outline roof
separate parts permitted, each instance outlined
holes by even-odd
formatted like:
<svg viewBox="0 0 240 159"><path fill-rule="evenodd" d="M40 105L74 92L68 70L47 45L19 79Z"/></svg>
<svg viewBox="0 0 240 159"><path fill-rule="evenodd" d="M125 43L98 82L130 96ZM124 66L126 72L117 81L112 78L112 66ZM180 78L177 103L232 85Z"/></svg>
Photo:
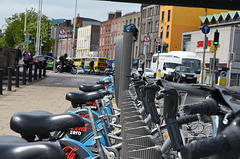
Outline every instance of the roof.
<svg viewBox="0 0 240 159"><path fill-rule="evenodd" d="M200 18L202 23L205 23L210 22L214 20L217 21L219 21L224 20L222 21L228 20L229 17L233 19L238 19L236 18L240 17L240 11L236 10L238 11L221 12L223 13L210 15L204 16L202 16L198 17Z"/></svg>
<svg viewBox="0 0 240 159"><path fill-rule="evenodd" d="M82 17L83 19L83 21L90 21L95 22L99 22L101 21L90 18L86 18Z"/></svg>
<svg viewBox="0 0 240 159"><path fill-rule="evenodd" d="M53 19L55 20L51 20L50 23L53 25L61 23L65 21L67 19Z"/></svg>

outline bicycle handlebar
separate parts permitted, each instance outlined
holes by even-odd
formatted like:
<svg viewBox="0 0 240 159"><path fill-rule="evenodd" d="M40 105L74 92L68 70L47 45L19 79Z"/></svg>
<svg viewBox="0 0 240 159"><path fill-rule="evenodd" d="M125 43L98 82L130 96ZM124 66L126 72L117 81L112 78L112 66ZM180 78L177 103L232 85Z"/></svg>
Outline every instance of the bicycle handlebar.
<svg viewBox="0 0 240 159"><path fill-rule="evenodd" d="M210 98L208 98L201 102L190 104L185 105L183 111L187 114L197 114L197 113L209 115L214 115L218 113L219 109L219 107L217 103L214 99Z"/></svg>
<svg viewBox="0 0 240 159"><path fill-rule="evenodd" d="M190 159L195 158L206 157L212 155L221 153L222 156L225 153L229 153L229 155L234 155L239 154L239 150L240 146L239 141L240 143L240 133L239 135L240 129L240 117L239 117L233 121L232 124L225 128L223 132L220 133L217 137L213 138L206 138L206 139L195 142L186 146L181 149L181 154L184 159Z"/></svg>

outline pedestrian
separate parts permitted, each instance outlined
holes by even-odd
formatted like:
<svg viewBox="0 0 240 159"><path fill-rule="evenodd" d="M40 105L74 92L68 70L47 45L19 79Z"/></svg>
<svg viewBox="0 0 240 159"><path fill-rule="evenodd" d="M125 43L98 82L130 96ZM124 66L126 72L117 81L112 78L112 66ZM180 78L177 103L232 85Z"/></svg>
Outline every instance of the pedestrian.
<svg viewBox="0 0 240 159"><path fill-rule="evenodd" d="M145 61L143 61L141 67L144 74L145 68L144 70Z"/></svg>
<svg viewBox="0 0 240 159"><path fill-rule="evenodd" d="M90 63L90 70L89 75L93 69L93 74L95 74L94 67L94 61L93 59Z"/></svg>
<svg viewBox="0 0 240 159"><path fill-rule="evenodd" d="M26 71L27 71L29 67L29 63L33 61L33 56L31 52L30 51L29 47L28 46L26 50L23 54L23 60L24 64L28 65L27 66Z"/></svg>
<svg viewBox="0 0 240 159"><path fill-rule="evenodd" d="M22 53L20 49L19 50L19 46L16 46L16 49L14 57L15 61L14 63L14 67L15 67L19 64L19 60L22 59Z"/></svg>

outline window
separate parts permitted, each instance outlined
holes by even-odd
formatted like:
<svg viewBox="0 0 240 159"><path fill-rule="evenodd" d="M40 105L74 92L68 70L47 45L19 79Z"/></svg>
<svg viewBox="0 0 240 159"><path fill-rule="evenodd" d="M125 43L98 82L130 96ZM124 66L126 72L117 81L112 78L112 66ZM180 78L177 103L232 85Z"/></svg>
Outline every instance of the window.
<svg viewBox="0 0 240 159"><path fill-rule="evenodd" d="M130 25L132 23L132 19L130 19L129 22Z"/></svg>
<svg viewBox="0 0 240 159"><path fill-rule="evenodd" d="M164 11L162 11L162 22L164 22Z"/></svg>
<svg viewBox="0 0 240 159"><path fill-rule="evenodd" d="M169 36L169 24L167 27L166 38L170 37Z"/></svg>
<svg viewBox="0 0 240 159"><path fill-rule="evenodd" d="M163 37L163 27L161 27L160 34L161 40Z"/></svg>
<svg viewBox="0 0 240 159"><path fill-rule="evenodd" d="M111 31L111 24L109 24L109 34Z"/></svg>
<svg viewBox="0 0 240 159"><path fill-rule="evenodd" d="M138 25L137 25L139 28L140 24L140 17L138 17Z"/></svg>
<svg viewBox="0 0 240 159"><path fill-rule="evenodd" d="M145 33L145 24L146 23L142 24L142 33Z"/></svg>
<svg viewBox="0 0 240 159"><path fill-rule="evenodd" d="M102 28L101 26L100 33L101 35L102 33Z"/></svg>
<svg viewBox="0 0 240 159"><path fill-rule="evenodd" d="M108 25L106 25L106 34L108 31Z"/></svg>
<svg viewBox="0 0 240 159"><path fill-rule="evenodd" d="M182 51L190 51L191 35L183 35L183 46Z"/></svg>
<svg viewBox="0 0 240 159"><path fill-rule="evenodd" d="M103 35L105 32L105 26L103 26Z"/></svg>
<svg viewBox="0 0 240 159"><path fill-rule="evenodd" d="M168 21L169 23L170 19L171 10L168 10Z"/></svg>
<svg viewBox="0 0 240 159"><path fill-rule="evenodd" d="M153 22L148 22L147 26L148 24L147 28L148 32L150 32L151 34L152 30L152 26Z"/></svg>
<svg viewBox="0 0 240 159"><path fill-rule="evenodd" d="M156 9L156 15L159 15L160 13L160 6L157 6Z"/></svg>
<svg viewBox="0 0 240 159"><path fill-rule="evenodd" d="M121 23L119 21L118 26L118 31L120 31L120 29Z"/></svg>
<svg viewBox="0 0 240 159"><path fill-rule="evenodd" d="M128 20L126 20L126 25L128 25Z"/></svg>
<svg viewBox="0 0 240 159"><path fill-rule="evenodd" d="M143 10L142 15L143 18L146 18L146 10L147 9Z"/></svg>
<svg viewBox="0 0 240 159"><path fill-rule="evenodd" d="M114 24L112 24L112 32L114 29Z"/></svg>
<svg viewBox="0 0 240 159"><path fill-rule="evenodd" d="M136 19L134 18L133 24L136 24Z"/></svg>
<svg viewBox="0 0 240 159"><path fill-rule="evenodd" d="M158 32L159 26L159 21L157 21L156 20L155 31Z"/></svg>

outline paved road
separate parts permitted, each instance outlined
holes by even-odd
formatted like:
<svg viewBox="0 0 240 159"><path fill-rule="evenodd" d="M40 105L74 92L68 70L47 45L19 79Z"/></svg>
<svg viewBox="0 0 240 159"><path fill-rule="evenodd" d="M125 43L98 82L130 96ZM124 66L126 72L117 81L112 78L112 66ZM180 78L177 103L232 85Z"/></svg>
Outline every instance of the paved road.
<svg viewBox="0 0 240 159"><path fill-rule="evenodd" d="M62 113L67 110L71 106L70 102L65 99L65 96L68 91L79 91L78 87L80 84L87 83L89 84L94 83L98 80L102 78L102 76L80 75L75 75L57 74L49 72L46 78L37 81L32 83L25 86L21 85L20 88L13 88L13 92L4 91L0 98L0 113L1 111L0 120L0 135L19 135L12 131L11 131L9 123L12 115L17 112L29 112L35 110L43 110L48 111L55 114Z"/></svg>

